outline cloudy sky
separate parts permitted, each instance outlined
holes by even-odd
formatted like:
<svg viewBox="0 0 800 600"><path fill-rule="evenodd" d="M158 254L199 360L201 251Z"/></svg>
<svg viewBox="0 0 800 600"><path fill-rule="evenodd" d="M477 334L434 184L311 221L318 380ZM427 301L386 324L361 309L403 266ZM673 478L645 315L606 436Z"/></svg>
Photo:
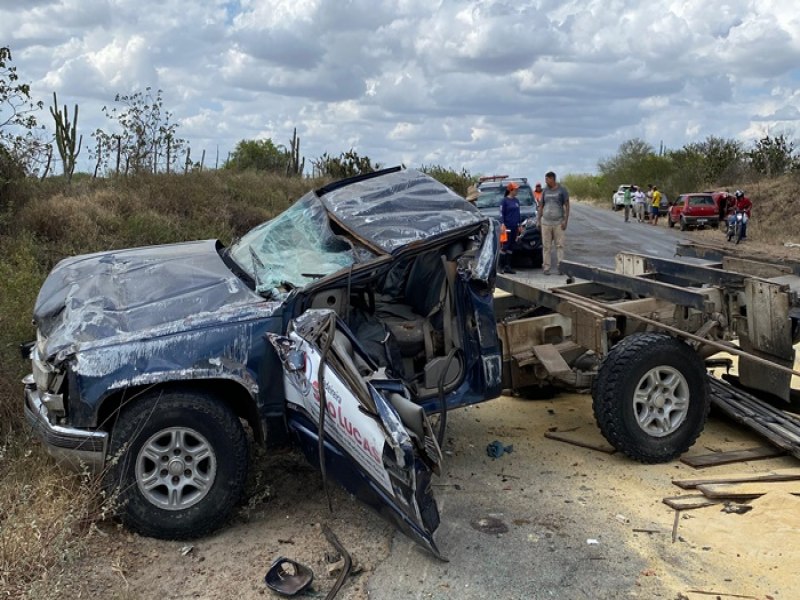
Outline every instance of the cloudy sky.
<svg viewBox="0 0 800 600"><path fill-rule="evenodd" d="M86 139L95 128L110 126L100 109L117 95L158 87L197 158L203 149L212 165L217 148L223 159L239 140L268 138L287 145L296 126L307 162L326 151L335 155L350 148L386 165L438 164L475 173L505 172L537 178L551 168L560 173L595 172L598 159L614 155L620 143L635 136L673 148L713 135L751 142L766 131L800 137L800 11L791 0L477 0L0 0L0 45L9 46L22 80L31 82L34 94L49 106L54 90L62 103L80 104L79 128ZM52 126L46 109L41 120Z"/></svg>

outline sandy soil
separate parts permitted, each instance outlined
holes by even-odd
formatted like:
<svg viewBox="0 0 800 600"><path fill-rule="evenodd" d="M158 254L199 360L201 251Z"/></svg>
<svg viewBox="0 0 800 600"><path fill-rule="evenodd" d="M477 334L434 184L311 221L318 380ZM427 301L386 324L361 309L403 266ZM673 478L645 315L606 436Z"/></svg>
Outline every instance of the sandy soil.
<svg viewBox="0 0 800 600"><path fill-rule="evenodd" d="M619 455L611 455L544 438L544 432L555 427L589 441L602 442L592 416L589 396L561 395L550 401L530 401L508 397L451 413L446 469L436 490L441 500L443 525L461 522L470 504L486 499L511 506L502 499L533 489L555 499L556 504L526 503L526 512L514 515L508 507L504 519L513 531L487 541L485 551L492 552L517 537L528 542L531 556L509 556L508 561L529 561L535 566L537 548L547 541L552 551L589 552L593 549L555 548L588 537L584 528L589 521L603 544L614 543L614 568L632 571L614 584L625 593L611 596L599 590L596 597L678 598L713 598L690 590L714 592L721 598L743 597L785 599L800 597L800 580L796 568L800 552L800 498L775 493L763 497L744 515L722 513L719 506L682 512L676 542L672 542L674 511L662 503L662 497L684 494L670 480L720 472L739 473L797 466L797 460L786 457L698 470L678 462L661 465L638 465ZM258 457L251 498L229 525L215 535L189 543L154 540L131 534L112 524L101 525L84 560L70 567L70 582L59 587L77 597L130 598L255 598L274 597L262 582L266 569L280 555L311 566L316 576L310 597L323 597L335 581L326 568L332 551L321 532L320 525L327 522L356 561L359 572L348 580L338 597L349 599L398 597L385 584L387 576L411 597L450 598L471 574L458 575L458 565L424 558L426 575L416 570L404 572L403 561L394 558L414 545L334 485L330 487L334 511L329 513L319 475L295 452ZM763 445L762 440L738 426L712 417L691 455ZM515 445L515 452L495 461L485 456L485 444L495 438ZM479 598L480 579L476 572L472 588ZM527 597L510 587L508 598ZM448 533L446 543L452 545L459 539ZM471 485L481 494L469 496ZM429 573L437 579L432 589ZM462 508L451 500L457 496Z"/></svg>

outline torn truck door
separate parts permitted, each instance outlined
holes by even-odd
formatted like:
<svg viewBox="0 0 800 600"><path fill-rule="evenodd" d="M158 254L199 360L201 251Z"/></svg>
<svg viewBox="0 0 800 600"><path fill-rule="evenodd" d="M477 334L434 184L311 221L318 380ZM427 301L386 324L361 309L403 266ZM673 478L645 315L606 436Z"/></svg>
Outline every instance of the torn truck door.
<svg viewBox="0 0 800 600"><path fill-rule="evenodd" d="M322 417L324 434L324 473L329 474L351 493L389 520L410 537L440 557L433 535L439 523L438 507L432 493L431 474L440 472L441 452L424 410L412 402L403 381L386 378L385 373L372 362L354 339L344 323L331 310L309 310L289 324L287 336L268 335L283 364L288 426L311 463L319 463L319 424ZM320 366L325 365L320 378Z"/></svg>

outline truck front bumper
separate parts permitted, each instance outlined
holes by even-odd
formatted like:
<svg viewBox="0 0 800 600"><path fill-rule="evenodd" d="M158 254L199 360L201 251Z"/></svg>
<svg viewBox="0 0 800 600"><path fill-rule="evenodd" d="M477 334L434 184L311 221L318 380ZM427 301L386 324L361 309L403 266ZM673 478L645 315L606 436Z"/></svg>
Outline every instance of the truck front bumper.
<svg viewBox="0 0 800 600"><path fill-rule="evenodd" d="M25 390L25 398L24 407L26 419L33 431L42 442L46 449L59 463L63 463L76 468L81 468L85 465L95 472L101 471L104 466L108 444L108 433L100 431L91 431L52 424L48 410L43 401L41 393L32 382L32 376L24 378Z"/></svg>

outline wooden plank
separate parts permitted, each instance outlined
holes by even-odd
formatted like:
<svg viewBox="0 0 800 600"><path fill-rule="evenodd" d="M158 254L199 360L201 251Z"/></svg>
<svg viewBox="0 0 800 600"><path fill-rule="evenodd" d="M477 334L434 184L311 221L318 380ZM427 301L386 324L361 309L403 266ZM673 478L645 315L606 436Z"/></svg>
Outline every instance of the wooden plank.
<svg viewBox="0 0 800 600"><path fill-rule="evenodd" d="M698 485L709 484L760 482L800 481L800 469L788 469L765 472L753 473L722 474L703 478L685 479L672 481L673 484L683 489L695 489Z"/></svg>
<svg viewBox="0 0 800 600"><path fill-rule="evenodd" d="M743 500L756 498L770 492L779 492L800 495L800 482L792 481L794 482L757 482L722 484L702 484L697 487L707 498L716 499L728 499Z"/></svg>
<svg viewBox="0 0 800 600"><path fill-rule="evenodd" d="M778 448L762 446L740 450L714 453L694 456L682 457L681 462L698 469L702 468L733 463L777 457L783 455L784 451Z"/></svg>
<svg viewBox="0 0 800 600"><path fill-rule="evenodd" d="M662 498L662 502L667 505L676 510L688 510L712 506L721 503L721 500L711 499L701 494L689 495Z"/></svg>
<svg viewBox="0 0 800 600"><path fill-rule="evenodd" d="M532 347L532 351L550 375L555 376L571 372L571 369L558 350L553 344L543 344Z"/></svg>
<svg viewBox="0 0 800 600"><path fill-rule="evenodd" d="M563 432L545 432L544 436L547 438L586 448L610 454L616 453L616 449L609 445L604 443L595 443L587 441L579 437L572 435L568 435Z"/></svg>

